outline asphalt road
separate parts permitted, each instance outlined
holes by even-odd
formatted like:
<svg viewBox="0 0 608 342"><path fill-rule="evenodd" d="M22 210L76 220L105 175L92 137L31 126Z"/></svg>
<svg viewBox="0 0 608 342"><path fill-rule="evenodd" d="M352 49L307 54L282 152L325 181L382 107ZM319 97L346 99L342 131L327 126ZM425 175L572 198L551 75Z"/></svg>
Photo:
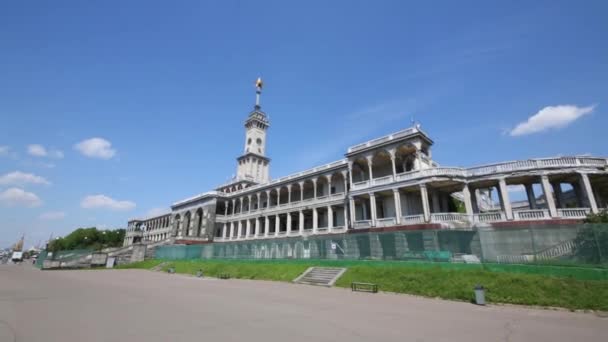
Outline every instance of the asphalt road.
<svg viewBox="0 0 608 342"><path fill-rule="evenodd" d="M608 319L592 314L502 306L479 307L471 304L392 294L353 293L349 290L259 281L205 279L140 270L76 271L40 271L25 265L0 265L0 342L34 342L131 341L291 341L494 341L606 341L608 337Z"/></svg>

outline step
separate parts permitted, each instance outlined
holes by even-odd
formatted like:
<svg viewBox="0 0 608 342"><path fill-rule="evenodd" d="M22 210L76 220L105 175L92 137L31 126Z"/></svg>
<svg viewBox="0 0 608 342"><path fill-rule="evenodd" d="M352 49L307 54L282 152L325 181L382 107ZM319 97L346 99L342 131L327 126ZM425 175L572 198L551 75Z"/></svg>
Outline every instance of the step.
<svg viewBox="0 0 608 342"><path fill-rule="evenodd" d="M302 274L294 280L294 283L322 286L333 286L337 280L346 270L346 268L322 267L310 267Z"/></svg>

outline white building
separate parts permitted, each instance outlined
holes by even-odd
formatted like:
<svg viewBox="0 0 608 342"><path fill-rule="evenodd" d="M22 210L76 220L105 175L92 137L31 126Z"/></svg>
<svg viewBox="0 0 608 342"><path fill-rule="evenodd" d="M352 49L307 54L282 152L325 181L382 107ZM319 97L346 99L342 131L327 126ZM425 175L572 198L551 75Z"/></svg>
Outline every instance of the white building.
<svg viewBox="0 0 608 342"><path fill-rule="evenodd" d="M273 180L269 178L270 159L266 155L266 137L270 122L258 103L263 83L257 79L256 105L245 121L245 141L243 154L237 160L237 175L234 180L211 191L173 203L167 215L129 220L125 246L139 241L196 243L259 239L277 239L282 237L420 228L453 229L472 229L476 227L509 225L516 221L578 222L590 212L596 213L608 204L608 158L579 156L521 160L468 168L441 166L431 158L433 141L418 125L350 147L341 160ZM524 185L528 197L523 207L519 200L514 207L507 188L513 185ZM499 203L495 205L491 195L494 190ZM575 196L563 196L564 187Z"/></svg>

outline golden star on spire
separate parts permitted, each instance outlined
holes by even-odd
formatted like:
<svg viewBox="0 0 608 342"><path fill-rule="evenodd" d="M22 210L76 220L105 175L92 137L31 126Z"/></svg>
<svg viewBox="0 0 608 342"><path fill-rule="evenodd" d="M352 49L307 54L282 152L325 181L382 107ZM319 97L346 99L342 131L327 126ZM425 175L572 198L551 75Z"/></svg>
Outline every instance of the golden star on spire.
<svg viewBox="0 0 608 342"><path fill-rule="evenodd" d="M261 78L259 76L258 79L257 79L255 84L256 88L257 88L261 89L263 86L263 82Z"/></svg>

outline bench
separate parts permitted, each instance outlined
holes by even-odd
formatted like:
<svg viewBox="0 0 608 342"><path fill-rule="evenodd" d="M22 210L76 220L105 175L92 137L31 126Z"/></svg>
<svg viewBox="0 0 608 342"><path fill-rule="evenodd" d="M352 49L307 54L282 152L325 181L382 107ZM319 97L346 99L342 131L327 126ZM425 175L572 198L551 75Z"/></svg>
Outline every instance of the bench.
<svg viewBox="0 0 608 342"><path fill-rule="evenodd" d="M222 273L218 275L218 278L221 279L229 279L230 277L230 275L226 273Z"/></svg>
<svg viewBox="0 0 608 342"><path fill-rule="evenodd" d="M378 291L378 286L377 284L369 283L356 282L352 282L351 285L351 290L353 291L366 292L377 293Z"/></svg>

